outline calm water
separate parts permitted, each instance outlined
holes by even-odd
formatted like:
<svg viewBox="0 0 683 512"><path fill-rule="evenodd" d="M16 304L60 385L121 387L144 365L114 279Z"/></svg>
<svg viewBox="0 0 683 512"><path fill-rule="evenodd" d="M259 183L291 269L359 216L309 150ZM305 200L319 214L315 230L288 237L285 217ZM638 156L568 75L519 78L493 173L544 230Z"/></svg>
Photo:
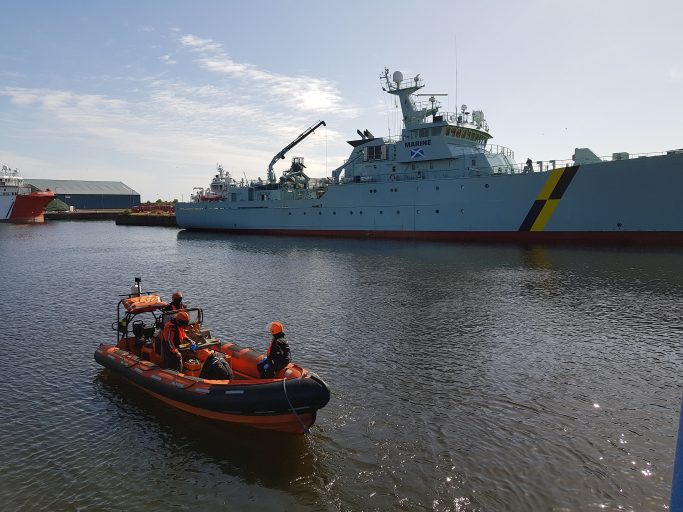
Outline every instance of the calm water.
<svg viewBox="0 0 683 512"><path fill-rule="evenodd" d="M683 251L504 247L416 244L401 242L226 236L180 232L172 229L116 226L110 222L81 223L54 222L41 226L0 225L0 290L3 326L0 347L0 502L3 510L430 510L437 511L560 510L666 510L669 499L678 417L683 386ZM263 349L267 346L266 324L273 319L284 322L295 360L323 376L334 394L309 436L293 436L226 427L166 407L95 364L92 354L100 341L112 342L117 294L126 293L134 276L143 276L143 287L169 293L182 288L188 303L205 307L205 324L220 338Z"/></svg>

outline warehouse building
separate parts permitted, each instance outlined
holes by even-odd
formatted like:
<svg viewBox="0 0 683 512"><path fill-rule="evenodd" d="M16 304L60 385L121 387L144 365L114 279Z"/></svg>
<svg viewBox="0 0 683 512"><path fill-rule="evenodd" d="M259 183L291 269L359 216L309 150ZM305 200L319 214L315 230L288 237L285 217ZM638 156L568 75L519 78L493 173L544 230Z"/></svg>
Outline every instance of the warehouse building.
<svg viewBox="0 0 683 512"><path fill-rule="evenodd" d="M55 198L60 200L76 209L125 209L140 204L140 194L121 182L101 181L65 180L37 179L25 179L24 181L39 190L45 190L49 189L55 193Z"/></svg>

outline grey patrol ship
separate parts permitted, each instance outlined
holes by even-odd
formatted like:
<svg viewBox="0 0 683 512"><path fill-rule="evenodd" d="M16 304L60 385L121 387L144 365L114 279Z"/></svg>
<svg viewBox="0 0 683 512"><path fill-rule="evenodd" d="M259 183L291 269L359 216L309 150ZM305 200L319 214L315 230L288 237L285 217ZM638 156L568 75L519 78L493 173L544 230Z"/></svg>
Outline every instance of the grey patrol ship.
<svg viewBox="0 0 683 512"><path fill-rule="evenodd" d="M442 112L436 96L416 94L425 85L419 75L405 80L401 72L385 70L381 76L384 91L398 98L403 116L403 129L400 138L374 137L370 132L358 130L359 138L348 142L352 147L350 157L326 179L308 178L302 158L296 157L280 179L276 179L273 166L287 152L325 122L320 121L275 155L268 168L267 180L237 182L221 166L208 189L199 189L192 202L176 204L176 219L180 228L247 233L398 238L498 242L572 242L683 243L683 149L647 155L613 154L611 159L601 159L587 148L576 148L572 160L516 163L512 150L488 143L491 136L483 110L468 111L464 104L458 113Z"/></svg>

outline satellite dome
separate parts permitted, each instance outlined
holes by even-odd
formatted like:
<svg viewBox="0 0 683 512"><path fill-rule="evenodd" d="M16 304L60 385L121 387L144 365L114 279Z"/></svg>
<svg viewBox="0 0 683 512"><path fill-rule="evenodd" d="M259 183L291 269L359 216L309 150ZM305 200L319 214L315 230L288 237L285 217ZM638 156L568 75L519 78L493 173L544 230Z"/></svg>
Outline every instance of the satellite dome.
<svg viewBox="0 0 683 512"><path fill-rule="evenodd" d="M398 84L402 81L403 81L403 76L402 72L398 71L395 71L393 74L392 78L394 82Z"/></svg>

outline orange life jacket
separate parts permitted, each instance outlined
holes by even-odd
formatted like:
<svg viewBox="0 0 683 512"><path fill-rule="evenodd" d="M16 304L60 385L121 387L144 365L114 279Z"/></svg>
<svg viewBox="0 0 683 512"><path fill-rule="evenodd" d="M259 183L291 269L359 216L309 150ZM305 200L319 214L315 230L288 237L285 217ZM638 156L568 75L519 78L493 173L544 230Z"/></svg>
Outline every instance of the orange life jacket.
<svg viewBox="0 0 683 512"><path fill-rule="evenodd" d="M176 323L172 321L168 321L164 327L163 333L163 337L164 341L168 344L168 348L175 352L177 351L177 346L183 339L187 338L184 328L175 324ZM177 334L177 340L176 337L176 332Z"/></svg>

